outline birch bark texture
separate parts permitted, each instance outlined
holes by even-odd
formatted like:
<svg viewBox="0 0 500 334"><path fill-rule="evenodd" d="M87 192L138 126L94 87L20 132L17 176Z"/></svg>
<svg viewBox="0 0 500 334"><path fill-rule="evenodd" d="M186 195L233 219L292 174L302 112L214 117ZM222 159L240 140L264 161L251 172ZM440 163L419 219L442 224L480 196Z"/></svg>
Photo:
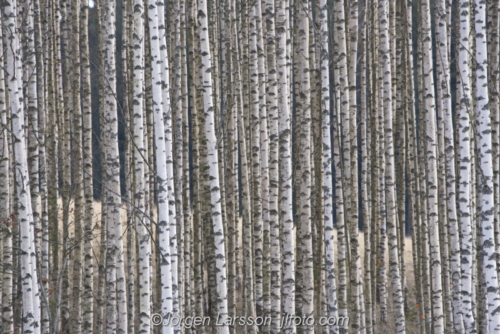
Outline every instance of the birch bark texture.
<svg viewBox="0 0 500 334"><path fill-rule="evenodd" d="M486 11L487 3L483 0L477 0L475 4L475 29L476 35L475 56L477 64L476 73L476 101L477 105L476 118L476 143L480 172L478 176L479 208L479 246L478 251L481 259L483 279L486 285L486 298L488 317L482 320L486 323L489 333L500 333L500 318L497 314L500 309L500 296L497 265L495 257L494 224L494 217L495 203L494 199L492 133L491 117L489 104L488 73L487 30Z"/></svg>
<svg viewBox="0 0 500 334"><path fill-rule="evenodd" d="M217 137L215 131L215 127L212 84L212 63L208 30L208 16L206 0L198 0L198 11L197 15L199 26L199 36L201 57L202 87L204 118L205 116L205 134L208 156L210 187L210 201L212 209L211 216L214 236L215 248L216 286L217 302L216 309L223 325L216 327L219 334L229 334L229 327L226 321L228 314L227 291L227 283L225 241L225 235L223 227L221 208L221 194L219 176L217 141Z"/></svg>
<svg viewBox="0 0 500 334"><path fill-rule="evenodd" d="M21 46L19 39L17 1L11 1L4 6L4 11L6 50L6 72L7 88L9 92L10 113L13 141L13 159L15 171L15 186L17 191L19 231L21 253L19 257L21 273L22 309L22 333L40 333L40 323L41 319L36 256L34 222L31 200L27 154L27 146L22 79Z"/></svg>

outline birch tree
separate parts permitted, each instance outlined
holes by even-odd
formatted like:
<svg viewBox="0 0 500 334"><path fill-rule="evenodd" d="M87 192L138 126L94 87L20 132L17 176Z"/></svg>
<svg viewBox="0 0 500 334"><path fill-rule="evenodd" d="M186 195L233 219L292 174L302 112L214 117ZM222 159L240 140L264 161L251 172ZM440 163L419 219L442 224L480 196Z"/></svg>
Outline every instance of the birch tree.
<svg viewBox="0 0 500 334"><path fill-rule="evenodd" d="M84 235L83 246L84 268L82 309L83 319L82 329L87 333L92 334L94 315L94 300L93 295L94 275L92 242L93 236L94 197L93 186L92 130L91 91L91 81L88 28L89 14L89 0L83 0L81 8L81 19L80 23L81 45L82 93L83 135L83 155L85 211L84 214Z"/></svg>
<svg viewBox="0 0 500 334"><path fill-rule="evenodd" d="M21 50L18 32L17 2L13 1L5 4L3 13L5 18L6 44L6 66L7 88L9 92L10 112L14 150L15 182L17 191L18 209L18 216L21 245L20 263L22 288L22 297L23 333L40 333L40 300L38 284L34 226L29 183L28 163L26 151L27 147L23 99L22 80Z"/></svg>
<svg viewBox="0 0 500 334"><path fill-rule="evenodd" d="M333 167L332 160L331 120L330 99L330 79L329 66L330 58L328 40L328 27L327 4L327 0L323 0L319 2L320 36L319 40L320 44L321 74L321 101L322 123L322 148L323 190L323 203L325 250L326 290L327 308L329 317L339 318L338 317L336 287L334 247L333 195L332 182ZM329 333L338 333L338 327L332 324L329 329Z"/></svg>
<svg viewBox="0 0 500 334"><path fill-rule="evenodd" d="M13 314L13 267L14 261L13 257L12 224L11 195L11 186L10 168L12 156L10 147L9 136L9 119L10 111L8 107L5 80L5 74L4 70L0 70L0 166L0 181L3 186L0 192L0 227L2 231L2 256L1 260L3 265L2 272L2 294L1 298L3 307L1 318L3 332L8 333L14 331ZM0 36L4 37L3 26L4 15L0 11ZM0 43L0 54L4 54L3 39ZM0 65L4 66L5 62L3 60Z"/></svg>
<svg viewBox="0 0 500 334"><path fill-rule="evenodd" d="M384 125L385 149L386 156L385 177L387 221L387 230L389 245L389 263L393 301L394 314L397 333L405 333L405 325L404 306L402 284L400 274L400 266L398 252L398 242L396 226L397 222L397 213L395 193L395 171L394 150L393 133L392 86L391 57L390 52L388 3L382 0L379 4L380 38L380 55L382 64L380 65L384 73L383 84Z"/></svg>
<svg viewBox="0 0 500 334"><path fill-rule="evenodd" d="M151 254L150 224L148 219L145 214L145 163L146 155L144 147L144 100L145 88L144 82L145 78L144 63L144 41L145 37L144 30L144 1L134 1L133 12L133 42L133 78L132 82L134 127L133 129L134 139L134 165L135 209L135 227L137 232L138 246L139 251L138 258L139 275L138 279L139 301L139 331L145 333L150 333L151 299L151 270L150 266Z"/></svg>
<svg viewBox="0 0 500 334"><path fill-rule="evenodd" d="M221 198L218 165L217 136L215 132L213 99L211 70L212 66L211 54L209 45L207 8L207 4L205 0L198 0L198 11L199 35L201 58L202 88L205 122L205 135L207 144L210 186L210 200L212 208L212 223L214 235L215 248L216 286L217 303L216 308L223 325L217 327L218 334L224 334L229 333L229 328L225 321L228 315L227 296L227 282L225 248L225 242L221 211Z"/></svg>
<svg viewBox="0 0 500 334"><path fill-rule="evenodd" d="M299 255L297 263L297 285L300 290L300 296L296 299L300 299L301 308L299 311L302 317L308 317L313 316L314 298L313 265L311 206L311 187L312 181L311 172L311 88L309 70L309 2L300 2L296 8L297 14L296 18L298 27L297 36L297 73L293 76L297 79L295 104L297 111L297 121L300 131L298 140L300 147L298 157L296 175L299 181L298 216L298 223L297 240L299 240ZM305 333L313 333L315 328L307 324L302 324L301 329Z"/></svg>
<svg viewBox="0 0 500 334"><path fill-rule="evenodd" d="M486 23L486 1L477 0L475 10L475 26L476 38L475 59L477 63L476 74L476 100L477 104L476 121L477 128L476 133L476 146L478 150L478 162L480 169L478 184L478 190L480 199L479 210L479 255L481 259L483 279L486 285L487 317L483 320L487 325L489 333L500 333L500 319L496 314L500 308L500 299L497 263L495 258L494 221L494 213L495 207L493 177L492 144L492 135L491 118L489 106L488 77L487 28Z"/></svg>
<svg viewBox="0 0 500 334"><path fill-rule="evenodd" d="M278 85L279 134L280 140L280 155L279 159L280 167L280 184L281 194L279 210L280 212L280 223L282 226L282 233L281 240L283 249L282 268L283 273L282 280L282 306L283 316L295 316L295 232L292 208L292 170L290 114L289 103L289 97L290 93L287 64L289 60L287 57L287 32L290 28L290 24L285 5L286 0L278 0L276 3L276 45ZM290 334L296 332L296 328L291 323L284 329L284 333Z"/></svg>
<svg viewBox="0 0 500 334"><path fill-rule="evenodd" d="M279 199L279 134L278 129L279 123L278 100L278 84L276 54L276 44L277 40L275 18L275 0L267 0L266 5L267 57L268 81L267 80L268 94L267 98L269 114L269 202L270 237L271 243L271 314L273 321L270 328L271 332L277 332L280 323L281 315L281 256Z"/></svg>
<svg viewBox="0 0 500 334"><path fill-rule="evenodd" d="M460 288L461 284L460 273L460 245L458 229L456 187L455 135L453 130L452 105L450 86L449 43L447 31L448 22L446 12L446 1L439 1L436 8L438 21L436 37L438 43L436 72L440 87L438 99L438 108L442 109L444 128L444 144L445 156L447 213L449 224L450 246L450 268L453 290L453 320L455 332L464 332L462 315L461 311L462 307Z"/></svg>
<svg viewBox="0 0 500 334"><path fill-rule="evenodd" d="M172 315L173 309L172 256L170 245L170 232L168 199L168 182L165 131L165 127L162 94L161 59L160 50L158 12L156 3L149 0L148 5L149 33L151 53L152 71L151 79L152 85L153 108L154 122L154 142L156 162L156 173L158 192L158 237L160 257L161 287L161 307L162 313L165 318ZM170 324L162 327L163 334L173 333L174 326Z"/></svg>
<svg viewBox="0 0 500 334"><path fill-rule="evenodd" d="M109 2L99 2L102 18L103 49L102 65L103 73L106 77L106 82L103 86L103 129L105 184L106 190L105 205L107 224L106 282L107 300L106 314L107 318L105 330L109 333L125 333L127 329L127 313L126 290L124 269L122 233L122 224L120 212L121 205L120 186L120 169L118 143L118 126L116 92L116 77L115 40L116 26L115 10L116 4L113 0Z"/></svg>
<svg viewBox="0 0 500 334"><path fill-rule="evenodd" d="M470 120L471 106L470 67L469 53L470 47L469 39L470 29L470 2L464 0L460 2L460 42L458 60L458 65L457 86L460 98L458 105L458 126L459 160L458 201L459 219L461 234L460 252L461 256L461 280L462 312L464 323L466 333L473 333L476 326L472 310L473 305L472 294L472 266L473 262L472 253L471 200L471 157L470 138L471 118Z"/></svg>
<svg viewBox="0 0 500 334"><path fill-rule="evenodd" d="M431 291L433 303L432 306L432 325L434 333L444 333L442 288L441 275L441 252L439 240L438 220L437 189L437 147L434 92L434 87L431 36L430 13L430 6L428 1L421 2L423 38L423 90L425 121L426 150L427 154L426 158L427 190L428 222L431 265Z"/></svg>

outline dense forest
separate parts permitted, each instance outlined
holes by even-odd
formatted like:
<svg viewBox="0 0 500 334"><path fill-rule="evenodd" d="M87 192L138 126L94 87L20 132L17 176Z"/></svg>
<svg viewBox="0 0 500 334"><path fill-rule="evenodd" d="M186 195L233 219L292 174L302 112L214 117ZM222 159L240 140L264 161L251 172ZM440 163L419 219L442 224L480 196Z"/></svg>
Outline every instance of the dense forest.
<svg viewBox="0 0 500 334"><path fill-rule="evenodd" d="M0 334L183 333L389 334L500 333L500 0L10 0L0 0Z"/></svg>

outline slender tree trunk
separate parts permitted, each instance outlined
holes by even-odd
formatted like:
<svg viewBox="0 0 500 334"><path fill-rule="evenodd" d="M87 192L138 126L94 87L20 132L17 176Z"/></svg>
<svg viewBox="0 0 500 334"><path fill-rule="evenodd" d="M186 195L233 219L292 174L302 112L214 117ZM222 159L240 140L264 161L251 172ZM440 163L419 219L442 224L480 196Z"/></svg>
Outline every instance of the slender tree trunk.
<svg viewBox="0 0 500 334"><path fill-rule="evenodd" d="M145 109L144 100L145 96L144 43L145 38L144 29L144 1L136 0L133 5L133 21L132 34L133 38L132 42L133 48L133 77L132 81L133 101L133 115L134 122L133 131L134 181L134 213L135 229L137 233L138 249L138 291L139 295L138 306L138 321L139 325L138 330L142 333L149 334L151 331L150 325L151 309L151 268L150 264L151 260L151 225L146 213L145 174L145 162L147 162L147 156L144 146L144 141L145 133L144 129Z"/></svg>
<svg viewBox="0 0 500 334"><path fill-rule="evenodd" d="M153 102L154 124L154 139L156 163L156 175L158 186L158 238L160 255L161 287L161 306L163 317L166 318L172 316L173 306L172 255L170 245L170 221L168 197L168 181L165 130L165 115L163 110L164 104L170 101L162 101L162 79L161 75L162 67L162 61L160 51L160 36L157 5L154 1L148 1L149 37L150 37L151 53L152 77L151 75ZM167 326L162 326L162 334L173 333L174 328L170 321Z"/></svg>
<svg viewBox="0 0 500 334"><path fill-rule="evenodd" d="M333 197L334 193L332 187L333 165L332 154L331 125L330 77L329 68L330 57L328 39L327 1L323 0L319 2L320 34L319 41L320 45L321 77L321 102L322 124L322 147L323 201L325 252L326 290L327 308L328 316L334 318L338 318L338 314L336 284L336 273L335 271L336 261L334 253L334 244ZM328 330L331 333L338 333L338 326L332 324Z"/></svg>
<svg viewBox="0 0 500 334"><path fill-rule="evenodd" d="M217 139L215 131L212 86L212 77L211 73L212 65L211 55L209 45L207 9L207 4L205 0L198 0L198 14L200 46L202 65L200 71L202 72L203 96L203 100L205 116L205 133L207 144L208 159L209 165L208 174L210 181L210 194L212 210L212 221L215 245L216 288L217 303L216 307L218 315L224 324L217 327L218 334L224 334L229 333L229 326L224 322L228 314L227 297L225 244L224 237L223 223L221 218L221 195L219 181Z"/></svg>
<svg viewBox="0 0 500 334"><path fill-rule="evenodd" d="M127 315L126 288L124 270L121 211L120 169L118 143L118 126L116 92L116 84L115 35L116 31L115 22L115 8L117 4L113 1L99 3L102 17L102 31L104 44L102 70L107 79L102 88L104 106L102 111L103 117L102 138L104 145L104 185L106 189L106 195L107 243L106 266L106 293L107 297L106 312L107 319L106 324L106 330L109 334L114 333L125 333L128 327L127 322Z"/></svg>
<svg viewBox="0 0 500 334"><path fill-rule="evenodd" d="M476 333L476 325L472 310L472 288L473 284L472 279L473 262L472 253L471 201L471 162L470 133L471 121L470 117L471 109L471 104L469 52L470 48L469 38L470 24L470 2L467 0L460 1L460 39L458 61L457 90L459 93L460 99L457 108L458 127L459 159L458 166L459 170L458 189L458 201L459 219L461 234L461 243L460 247L461 263L461 282L462 312L464 323L466 333Z"/></svg>
<svg viewBox="0 0 500 334"><path fill-rule="evenodd" d="M309 60L309 2L300 2L296 6L297 13L296 17L298 29L297 42L297 73L293 75L296 81L295 104L297 115L297 129L300 129L300 136L297 140L300 148L296 165L296 176L300 181L297 212L299 218L297 236L299 254L297 264L297 283L300 294L297 299L301 301L301 307L299 311L302 317L314 317L314 296L313 263L311 205L311 166L311 92ZM314 333L314 327L307 323L300 328L303 333Z"/></svg>
<svg viewBox="0 0 500 334"><path fill-rule="evenodd" d="M500 1L490 1L487 14L488 18L488 55L490 66L488 67L489 85L489 93L491 113L492 131L493 160L494 186L494 198L497 205L494 213L495 225L495 238L496 252L500 254L500 206L497 204L500 203L500 85L499 81L500 77L500 66L499 62L500 46L499 31L500 33L500 21L499 17L500 11ZM497 256L497 269L500 273L500 256ZM498 277L500 283L500 274Z"/></svg>
<svg viewBox="0 0 500 334"><path fill-rule="evenodd" d="M384 121L385 153L385 183L386 199L387 221L387 230L389 245L389 267L391 278L391 283L393 302L394 315L397 333L406 333L404 310L403 289L400 274L400 264L398 252L397 223L397 210L396 203L394 145L393 138L394 128L393 124L392 81L392 61L390 51L390 39L388 7L387 3L383 1L379 3L380 37L380 46L381 66L384 74L383 81Z"/></svg>
<svg viewBox="0 0 500 334"><path fill-rule="evenodd" d="M488 75L487 33L486 18L486 0L476 0L475 17L476 45L475 59L477 63L476 74L476 99L477 103L476 124L476 146L478 150L478 162L480 170L478 185L478 189L480 201L479 208L479 233L480 237L478 250L481 261L484 278L487 304L487 317L483 317L483 321L487 323L488 333L500 333L500 318L496 314L500 308L500 299L497 263L495 258L494 223L494 213L495 209L492 153L491 116L489 108Z"/></svg>
<svg viewBox="0 0 500 334"><path fill-rule="evenodd" d="M15 177L18 205L18 218L20 233L20 241L21 252L20 259L22 290L23 333L40 333L40 323L41 319L36 257L34 224L29 183L28 163L26 151L27 144L25 130L22 82L21 50L17 32L17 1L12 1L4 7L6 37L7 46L6 51L6 72L9 94L14 152Z"/></svg>
<svg viewBox="0 0 500 334"><path fill-rule="evenodd" d="M74 201L74 245L72 261L73 263L73 282L71 306L72 332L76 334L82 332L82 310L81 306L82 274L82 223L84 216L83 170L82 149L82 115L81 102L80 39L80 9L81 5L80 1L72 1L72 36L70 49L73 57L73 77L71 81L71 86L74 105L72 117L73 123L73 157Z"/></svg>
<svg viewBox="0 0 500 334"><path fill-rule="evenodd" d="M93 218L94 214L93 185L93 167L92 134L91 87L88 25L89 15L89 5L88 0L83 0L81 5L81 18L80 25L82 84L82 101L83 123L83 165L84 171L83 175L84 183L85 210L84 217L83 255L84 259L84 269L82 307L83 321L82 328L85 333L92 334L94 315L94 299L93 295L94 287L94 255L92 247L93 235Z"/></svg>
<svg viewBox="0 0 500 334"><path fill-rule="evenodd" d="M281 277L282 273L281 262L280 222L279 203L279 135L278 84L276 54L276 45L277 39L275 21L275 0L267 0L266 5L267 57L268 79L267 83L268 89L268 94L267 98L269 114L269 175L269 209L270 229L271 251L271 310L270 314L273 320L269 331L276 334L279 330L281 319Z"/></svg>
<svg viewBox="0 0 500 334"><path fill-rule="evenodd" d="M3 186L0 191L0 226L2 229L2 284L1 298L2 303L1 328L4 333L13 333L14 329L13 308L13 271L14 267L13 246L13 210L11 206L10 168L12 157L11 147L8 139L10 118L9 105L7 102L7 97L5 83L5 73L2 69L0 72L0 173L0 182ZM3 28L3 12L0 21L0 36L4 37ZM4 54L3 40L0 40L0 54ZM4 66L5 62L1 60L0 65Z"/></svg>
<svg viewBox="0 0 500 334"><path fill-rule="evenodd" d="M251 181L252 179L251 187L252 195L251 210L252 214L254 253L253 255L255 283L254 289L257 316L262 316L263 298L263 275L262 268L263 244L262 197L261 152L260 144L261 144L260 132L261 124L260 113L258 59L257 38L258 40L257 21L260 19L256 3L250 6L249 41L249 65L248 65L250 85L249 86L250 117L251 121L249 124L251 131Z"/></svg>
<svg viewBox="0 0 500 334"><path fill-rule="evenodd" d="M280 187L281 191L280 208L280 223L282 227L282 249L283 253L282 264L282 307L283 317L295 317L295 227L293 219L292 204L292 163L291 140L291 118L289 105L290 85L289 87L288 69L287 32L290 28L290 22L286 11L287 9L285 0L278 0L276 4L276 24L277 42L276 49L277 61L278 83L279 134L280 140ZM295 325L287 323L283 331L287 334L296 333Z"/></svg>

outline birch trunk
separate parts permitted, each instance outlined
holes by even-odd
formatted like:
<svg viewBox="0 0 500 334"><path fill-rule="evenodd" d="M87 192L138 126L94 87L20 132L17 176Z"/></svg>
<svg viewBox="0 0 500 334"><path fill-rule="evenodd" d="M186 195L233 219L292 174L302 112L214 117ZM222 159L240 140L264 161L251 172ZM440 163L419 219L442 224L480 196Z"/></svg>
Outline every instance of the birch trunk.
<svg viewBox="0 0 500 334"><path fill-rule="evenodd" d="M12 219L11 198L11 183L10 170L12 155L8 135L10 113L8 107L5 83L5 73L2 69L0 72L0 124L1 128L0 133L0 182L3 186L0 191L0 225L3 231L2 234L2 283L1 300L3 304L1 318L2 329L4 333L12 333L14 330L13 307L13 267L14 261L13 254L12 227L13 223ZM0 36L4 37L3 28L3 12L0 18ZM0 42L0 54L4 54L3 39ZM4 66L5 62L1 60L0 65Z"/></svg>
<svg viewBox="0 0 500 334"><path fill-rule="evenodd" d="M430 5L428 1L421 2L422 16L423 42L423 87L424 101L426 148L427 155L426 160L427 188L427 194L429 238L431 265L430 271L432 280L431 284L432 310L432 327L435 334L443 333L445 329L444 326L443 303L442 286L441 277L442 273L441 266L441 254L439 238L438 219L438 205L437 152L436 123L435 116L434 87L431 38Z"/></svg>
<svg viewBox="0 0 500 334"><path fill-rule="evenodd" d="M169 56L167 52L166 37L167 32L165 22L165 5L163 1L157 1L156 4L158 12L158 23L160 46L160 53L161 73L163 112L164 114L165 145L167 164L167 176L169 219L170 256L172 261L171 265L172 275L172 288L173 316L179 316L179 306L180 308L178 283L179 261L182 258L178 256L177 215L175 196L176 192L174 184L174 157L172 135L172 112L171 101L169 92L170 86L170 77Z"/></svg>
<svg viewBox="0 0 500 334"><path fill-rule="evenodd" d="M149 0L148 5L149 33L151 50L151 58L152 74L151 79L152 85L154 124L154 141L156 161L157 184L158 190L158 238L160 257L161 285L161 308L164 319L173 315L173 291L172 268L172 250L170 247L170 219L169 208L167 158L165 134L165 122L164 103L162 99L162 61L160 51L160 36L157 5L155 1ZM162 326L162 334L168 334L173 333L174 328L170 321L167 326Z"/></svg>
<svg viewBox="0 0 500 334"><path fill-rule="evenodd" d="M487 307L487 317L482 317L490 333L500 333L500 318L496 314L500 308L500 299L497 263L495 258L494 221L494 214L495 208L492 151L491 118L489 106L488 77L488 62L487 43L486 0L476 0L475 15L476 48L475 53L475 59L477 63L476 74L476 99L477 103L476 122L476 143L480 172L477 182L480 201L479 208L479 234L480 238L478 252L481 260L483 277L485 284Z"/></svg>
<svg viewBox="0 0 500 334"><path fill-rule="evenodd" d="M291 119L289 105L290 85L289 87L288 68L287 33L290 28L290 22L287 13L286 0L278 0L276 4L276 37L277 43L276 48L278 80L278 100L279 122L280 152L279 163L280 161L280 186L281 192L280 207L280 223L282 227L282 235L281 239L283 256L282 261L282 307L283 317L291 316L295 316L295 227L293 219L292 204L292 163L291 140ZM296 329L293 324L289 324L283 329L286 334L296 333Z"/></svg>
<svg viewBox="0 0 500 334"><path fill-rule="evenodd" d="M118 142L118 126L116 92L116 80L115 35L116 31L115 22L115 16L116 4L114 0L107 2L100 2L102 19L103 43L104 48L103 52L102 67L103 72L106 76L106 80L103 86L103 131L105 176L103 175L105 182L106 192L107 246L106 261L107 313L106 330L109 334L114 333L126 333L128 326L126 288L124 270L122 233L120 184L120 168Z"/></svg>
<svg viewBox="0 0 500 334"><path fill-rule="evenodd" d="M500 251L500 162L500 71L500 65L499 61L500 47L500 22L499 18L500 10L500 1L497 0L489 2L487 15L488 17L488 56L489 60L488 73L489 78L488 82L489 86L490 110L492 126L493 166L494 180L493 178L494 188L494 199L496 204L496 208L494 213L495 225L495 242L497 255ZM497 256L497 270L500 270L500 256Z"/></svg>
<svg viewBox="0 0 500 334"><path fill-rule="evenodd" d="M83 245L84 269L82 307L83 321L82 328L85 333L92 334L93 325L94 301L93 293L94 275L92 242L93 238L93 217L94 213L93 188L92 128L91 91L91 77L90 68L88 23L89 19L89 4L88 0L83 0L81 10L80 32L81 36L81 57L82 79L82 101L83 123L83 154L85 211L84 216L84 236Z"/></svg>
<svg viewBox="0 0 500 334"><path fill-rule="evenodd" d="M212 86L212 77L211 73L212 65L211 54L209 45L207 9L207 4L205 0L198 0L198 15L200 46L202 65L200 69L202 73L202 88L205 117L205 133L207 144L207 149L209 166L208 173L210 180L210 195L212 210L212 221L215 245L216 288L217 303L216 308L219 317L224 325L216 327L219 334L229 334L229 327L225 322L228 314L227 297L227 284L225 246L225 241L221 211L221 194L219 182L217 139L215 131Z"/></svg>
<svg viewBox="0 0 500 334"><path fill-rule="evenodd" d="M382 64L380 65L384 74L383 81L384 121L385 153L385 183L386 199L388 244L389 250L389 267L391 278L391 283L393 302L394 315L397 333L406 333L404 310L403 289L400 274L400 264L398 252L397 223L397 215L395 187L395 164L394 155L393 128L392 73L392 60L390 48L389 15L389 10L387 2L383 1L379 3L380 37L380 54Z"/></svg>
<svg viewBox="0 0 500 334"><path fill-rule="evenodd" d="M325 248L326 294L328 316L338 318L336 283L336 271L335 273L336 260L334 254L334 244L333 197L334 193L332 187L333 182L332 178L333 174L332 153L331 126L330 75L329 70L330 55L328 41L328 33L327 0L321 0L319 4L320 35L319 39L320 49L321 75L321 101L322 125L322 146L323 200L324 230ZM332 325L328 328L329 333L338 333L338 326Z"/></svg>
<svg viewBox="0 0 500 334"><path fill-rule="evenodd" d="M250 84L249 85L249 98L251 114L249 124L251 131L251 167L252 177L251 190L252 206L251 206L253 230L254 254L253 253L254 261L255 288L256 312L257 316L262 316L263 298L263 274L262 270L263 242L262 200L261 159L260 153L261 135L260 130L261 126L260 111L259 88L259 77L257 40L258 36L257 27L258 15L262 15L258 12L256 3L250 7L249 42L249 63L248 67Z"/></svg>
<svg viewBox="0 0 500 334"><path fill-rule="evenodd" d="M313 253L312 247L311 192L311 118L311 88L309 70L309 20L308 16L309 10L309 2L305 1L297 4L296 10L297 28L297 47L296 51L297 73L293 73L296 81L295 101L297 129L300 129L299 138L296 139L300 147L296 166L296 177L300 182L297 203L298 224L297 239L299 243L298 247L297 276L297 286L301 296L297 296L301 307L299 311L302 317L312 317L314 309ZM304 333L314 333L314 327L306 323L301 325L300 330Z"/></svg>
<svg viewBox="0 0 500 334"><path fill-rule="evenodd" d="M270 314L273 320L270 330L273 334L279 331L281 315L281 254L279 200L279 136L278 85L276 55L276 45L277 39L275 21L275 0L267 0L266 5L267 58L268 78L267 84L268 88L268 93L267 98L269 114L269 186L269 209L271 252L271 307Z"/></svg>
<svg viewBox="0 0 500 334"><path fill-rule="evenodd" d="M81 286L82 280L82 239L83 203L83 178L82 141L82 120L81 97L80 44L80 1L72 1L72 24L71 29L72 33L71 46L73 69L73 77L71 81L71 86L74 105L72 112L74 145L72 150L73 154L73 158L74 206L74 245L72 263L73 261L73 281L71 307L72 328L72 332L76 334L82 332Z"/></svg>
<svg viewBox="0 0 500 334"><path fill-rule="evenodd" d="M337 139L341 131L341 123L344 124L344 131L342 132L346 139L346 143L350 143L349 110L349 106L347 62L347 52L344 3L341 1L334 1L334 13L335 17L334 24L334 43L333 47L334 51L333 55L335 67L334 81L336 98L335 103L335 110L336 120L334 124L337 154L335 162L336 181L336 198L337 224L339 247L338 253L339 261L339 290L338 294L339 300L339 317L345 317L348 315L347 310L347 281L348 262L346 258L347 242L347 231L346 226L349 216L347 200L348 196L344 189L350 189L350 173L345 170L344 166L350 166L350 152L345 152L340 138ZM342 325L341 332L344 333L347 331L347 327ZM354 301L353 309L358 310L357 306ZM358 323L355 315L354 324ZM344 219L347 214L347 220Z"/></svg>
<svg viewBox="0 0 500 334"><path fill-rule="evenodd" d="M138 305L138 314L139 332L147 334L151 332L150 324L151 310L151 268L150 264L151 260L151 224L146 214L145 177L146 170L145 163L147 156L144 147L144 139L145 135L144 126L144 114L145 108L144 103L145 87L144 83L145 79L144 60L144 42L145 38L144 29L144 1L138 0L133 3L133 25L132 30L133 42L133 75L132 80L133 102L133 114L134 124L133 129L134 147L133 151L134 165L134 198L135 214L134 218L138 244L138 290L139 294Z"/></svg>
<svg viewBox="0 0 500 334"><path fill-rule="evenodd" d="M466 334L476 332L476 325L472 310L473 305L472 292L472 288L473 284L472 280L473 270L472 245L471 208L471 161L470 134L471 121L470 117L471 109L470 64L469 54L470 46L469 40L470 28L470 2L467 0L461 0L460 5L460 41L458 59L457 89L461 97L457 106L459 158L458 166L459 170L458 189L458 201L459 219L461 234L460 257L461 255L461 280L462 312Z"/></svg>
<svg viewBox="0 0 500 334"><path fill-rule="evenodd" d="M462 313L460 268L460 243L458 230L457 211L456 184L455 138L454 137L452 114L450 84L449 43L447 30L448 24L446 13L446 1L442 0L437 3L438 21L436 37L438 44L437 57L439 65L437 75L440 85L441 98L440 99L440 107L442 111L444 127L444 147L445 153L447 214L449 223L450 249L450 271L453 290L452 294L453 304L453 322L456 333L464 332Z"/></svg>
<svg viewBox="0 0 500 334"><path fill-rule="evenodd" d="M351 184L348 185L350 191L347 193L350 213L348 218L349 230L350 262L350 278L352 302L352 310L354 314L354 318L351 324L354 330L359 330L359 333L365 333L364 325L365 323L365 311L363 299L364 291L361 268L361 262L359 242L359 221L358 180L358 130L357 121L358 117L357 92L358 62L359 64L358 49L358 27L359 23L358 14L358 10L359 4L357 0L353 0L349 2L348 33L349 38L348 49L348 84L349 103L347 107L349 112L348 122L344 123L344 133L349 144L350 150L350 172L346 169L346 173L350 173L349 179ZM344 146L344 153L348 149ZM348 126L349 131L345 131ZM346 159L346 167L348 163Z"/></svg>
<svg viewBox="0 0 500 334"><path fill-rule="evenodd" d="M4 8L7 47L6 58L6 72L11 113L12 131L14 142L15 181L17 190L19 228L20 230L20 242L21 252L20 259L22 290L22 297L23 333L40 333L40 299L38 285L34 226L30 192L27 153L27 145L25 129L22 81L21 50L17 32L17 1L11 1Z"/></svg>

